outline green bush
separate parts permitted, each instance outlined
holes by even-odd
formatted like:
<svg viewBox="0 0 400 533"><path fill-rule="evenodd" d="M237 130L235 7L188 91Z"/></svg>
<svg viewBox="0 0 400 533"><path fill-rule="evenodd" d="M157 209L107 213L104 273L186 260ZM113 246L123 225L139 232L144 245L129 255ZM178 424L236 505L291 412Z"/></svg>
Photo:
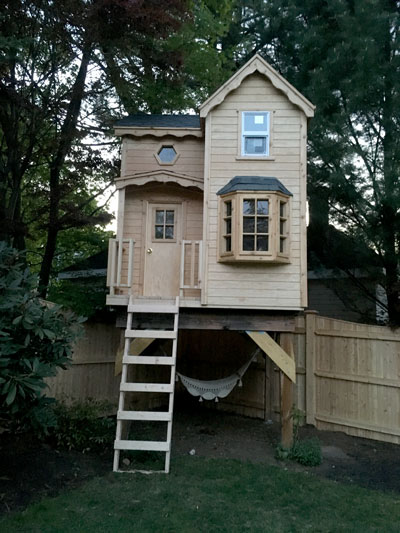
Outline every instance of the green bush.
<svg viewBox="0 0 400 533"><path fill-rule="evenodd" d="M63 402L57 402L54 408L57 424L51 431L50 436L51 442L58 447L85 452L98 452L110 450L115 437L116 423L116 419L107 415L110 411L110 403L89 399L84 401L75 401L70 404Z"/></svg>
<svg viewBox="0 0 400 533"><path fill-rule="evenodd" d="M304 440L299 440L295 442L289 453L289 458L305 466L317 466L321 464L322 460L322 456L320 444L318 439L308 439Z"/></svg>
<svg viewBox="0 0 400 533"><path fill-rule="evenodd" d="M0 427L14 431L21 429L33 429L37 434L46 433L49 427L55 426L56 421L52 407L52 400L44 397L45 378L55 375L58 368L65 368L71 360L73 343L82 331L80 324L83 320L76 317L73 313L63 311L61 307L49 304L40 299L36 290L36 278L26 267L23 254L7 246L5 242L0 242Z"/></svg>

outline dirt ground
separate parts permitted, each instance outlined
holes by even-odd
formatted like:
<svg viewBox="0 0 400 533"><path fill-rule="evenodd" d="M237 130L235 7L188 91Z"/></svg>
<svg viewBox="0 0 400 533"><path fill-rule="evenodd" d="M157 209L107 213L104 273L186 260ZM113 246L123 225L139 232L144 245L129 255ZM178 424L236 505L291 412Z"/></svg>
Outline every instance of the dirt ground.
<svg viewBox="0 0 400 533"><path fill-rule="evenodd" d="M260 420L241 417L207 409L201 404L196 403L183 410L179 409L175 415L173 435L173 457L179 455L193 455L218 458L232 458L275 465L292 470L311 472L315 475L346 483L351 483L370 488L400 492L400 448L396 445L352 437L336 432L320 432L311 427L301 428L300 437L317 437L321 442L323 461L319 467L305 467L289 461L281 462L275 459L275 448L279 440L279 425L266 423ZM112 467L112 450L102 456L55 450L46 444L35 442L29 439L1 435L0 440L0 515L21 509L43 496L56 496L61 489L78 487L89 479L110 472Z"/></svg>

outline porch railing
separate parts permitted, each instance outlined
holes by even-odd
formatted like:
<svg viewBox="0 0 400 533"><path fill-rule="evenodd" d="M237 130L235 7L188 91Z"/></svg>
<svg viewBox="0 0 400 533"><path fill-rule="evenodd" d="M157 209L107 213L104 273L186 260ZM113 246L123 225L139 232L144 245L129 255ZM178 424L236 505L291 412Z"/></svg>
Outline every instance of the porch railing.
<svg viewBox="0 0 400 533"><path fill-rule="evenodd" d="M109 287L111 296L115 295L115 289L126 288L130 289L132 285L133 262L134 258L134 247L135 241L132 239L110 239L109 242L108 261L107 278L107 286ZM127 265L125 270L123 262L127 260Z"/></svg>
<svg viewBox="0 0 400 533"><path fill-rule="evenodd" d="M202 279L202 241L194 240L182 240L181 257L180 286L181 297L183 295L183 289L201 289Z"/></svg>

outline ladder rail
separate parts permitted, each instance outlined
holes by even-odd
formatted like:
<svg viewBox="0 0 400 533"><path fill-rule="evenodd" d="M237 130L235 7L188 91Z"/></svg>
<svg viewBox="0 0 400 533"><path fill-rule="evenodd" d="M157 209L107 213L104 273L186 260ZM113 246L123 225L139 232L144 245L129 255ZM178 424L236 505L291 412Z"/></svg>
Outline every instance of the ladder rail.
<svg viewBox="0 0 400 533"><path fill-rule="evenodd" d="M123 359L117 418L116 438L114 444L114 459L113 468L114 472L128 472L159 473L159 471L129 470L123 470L119 468L121 450L138 450L159 451L165 453L165 464L164 473L169 473L171 452L174 399L176 371L177 340L179 325L179 297L176 297L174 304L167 304L162 301L149 304L142 303L136 304L132 296L129 300ZM139 421L167 422L167 435L165 441L140 441L127 438L123 438L123 422ZM168 410L164 412L141 411L125 408L126 392L158 392L168 394ZM170 381L166 383L134 383L128 382L128 365L162 365L170 368ZM167 339L172 340L172 355L158 356L152 356L130 355L130 349L131 341L135 338L144 338ZM143 313L174 314L173 330L132 330L133 313Z"/></svg>

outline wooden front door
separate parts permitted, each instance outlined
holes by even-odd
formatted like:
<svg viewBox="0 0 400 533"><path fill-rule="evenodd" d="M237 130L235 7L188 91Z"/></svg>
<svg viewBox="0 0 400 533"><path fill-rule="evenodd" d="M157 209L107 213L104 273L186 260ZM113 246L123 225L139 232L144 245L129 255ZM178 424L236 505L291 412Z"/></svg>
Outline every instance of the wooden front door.
<svg viewBox="0 0 400 533"><path fill-rule="evenodd" d="M146 230L146 240L144 268L144 296L155 297L174 297L179 295L181 251L182 229L182 205L174 203L149 203L147 211Z"/></svg>

